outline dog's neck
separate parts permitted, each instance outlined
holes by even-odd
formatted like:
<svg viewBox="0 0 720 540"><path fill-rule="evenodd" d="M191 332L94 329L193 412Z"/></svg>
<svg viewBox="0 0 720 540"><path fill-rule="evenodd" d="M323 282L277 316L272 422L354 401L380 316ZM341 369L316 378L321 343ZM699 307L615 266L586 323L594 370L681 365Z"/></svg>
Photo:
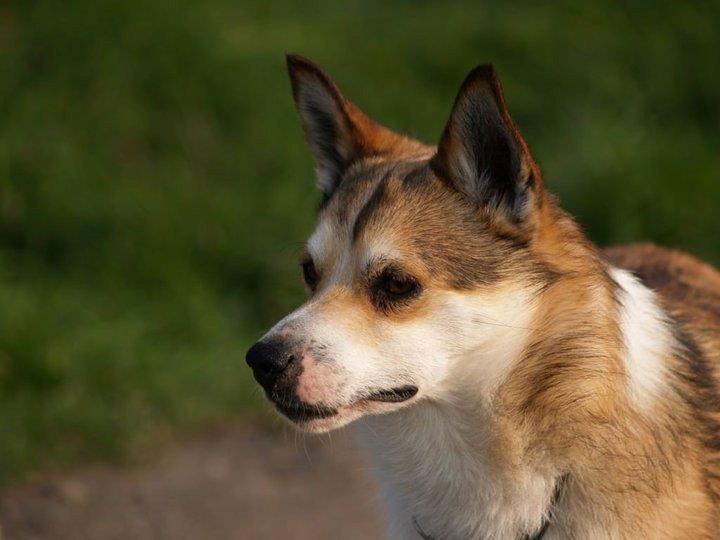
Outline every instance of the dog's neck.
<svg viewBox="0 0 720 540"><path fill-rule="evenodd" d="M392 538L419 539L418 528L430 538L520 538L524 535L531 536L542 528L551 506L557 481L563 473L551 463L542 461L520 463L522 452L516 445L521 441L498 441L498 435L506 433L484 404L467 402L461 404L425 402L394 414L366 418L358 423L356 429L360 440L376 470L385 504L388 509ZM496 455L501 448L508 450L513 446L517 447L503 456ZM509 469L503 465L507 458L516 462Z"/></svg>

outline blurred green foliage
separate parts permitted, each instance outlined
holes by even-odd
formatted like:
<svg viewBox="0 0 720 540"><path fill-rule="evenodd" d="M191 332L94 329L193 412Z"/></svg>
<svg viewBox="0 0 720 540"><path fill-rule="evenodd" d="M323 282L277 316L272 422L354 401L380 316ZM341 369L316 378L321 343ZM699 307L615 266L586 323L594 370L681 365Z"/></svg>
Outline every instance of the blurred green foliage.
<svg viewBox="0 0 720 540"><path fill-rule="evenodd" d="M293 108L284 66L284 51L302 52L323 64L351 98L388 126L432 142L439 136L460 80L476 63L492 61L500 72L510 106L544 168L547 183L582 221L592 238L602 244L646 239L686 249L715 262L720 261L720 227L717 223L720 195L719 2L500 2L312 2L220 0L188 1L137 0L46 2L25 0L2 3L0 18L0 481L33 469L117 456L172 429L189 428L243 413L257 401L243 361L245 347L268 325L302 299L295 256L311 226L318 195L313 188L312 167Z"/></svg>

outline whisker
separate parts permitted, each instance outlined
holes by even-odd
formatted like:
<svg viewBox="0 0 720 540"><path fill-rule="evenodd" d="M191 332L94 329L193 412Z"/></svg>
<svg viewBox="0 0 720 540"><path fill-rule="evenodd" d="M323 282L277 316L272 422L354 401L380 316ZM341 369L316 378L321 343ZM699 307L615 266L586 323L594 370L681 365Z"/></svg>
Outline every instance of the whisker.
<svg viewBox="0 0 720 540"><path fill-rule="evenodd" d="M301 435L303 443L303 448L305 456L309 464L312 466L313 462L307 447L307 437L305 433L302 433Z"/></svg>
<svg viewBox="0 0 720 540"><path fill-rule="evenodd" d="M533 328L524 326L514 325L498 322L491 322L479 319L474 319L473 322L475 323L488 325L502 327L518 329L529 330L533 330Z"/></svg>

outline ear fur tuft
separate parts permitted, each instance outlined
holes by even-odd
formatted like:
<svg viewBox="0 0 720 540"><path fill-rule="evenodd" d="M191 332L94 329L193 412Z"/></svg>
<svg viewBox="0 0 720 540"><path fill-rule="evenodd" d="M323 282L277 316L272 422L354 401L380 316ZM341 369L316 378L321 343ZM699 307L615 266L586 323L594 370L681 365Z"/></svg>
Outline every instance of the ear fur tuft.
<svg viewBox="0 0 720 540"><path fill-rule="evenodd" d="M485 64L477 67L470 72L461 86L431 165L437 174L448 182L457 190L478 204L495 212L501 212L513 223L522 222L528 214L534 190L538 188L539 172L527 145L507 109L499 80L492 65Z"/></svg>

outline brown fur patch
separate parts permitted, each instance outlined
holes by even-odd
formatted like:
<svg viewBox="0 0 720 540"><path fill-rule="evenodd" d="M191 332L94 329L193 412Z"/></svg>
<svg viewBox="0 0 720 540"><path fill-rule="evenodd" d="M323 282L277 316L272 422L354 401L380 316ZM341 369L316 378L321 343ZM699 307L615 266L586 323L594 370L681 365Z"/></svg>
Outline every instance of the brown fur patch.
<svg viewBox="0 0 720 540"><path fill-rule="evenodd" d="M562 523L562 505L577 510L581 506L602 523L618 523L621 538L714 538L718 530L718 491L720 485L717 371L720 349L720 317L716 316L719 303L707 302L720 292L720 273L689 256L648 246L610 249L607 256L619 266L633 270L658 290L669 314L675 318L675 331L682 348L664 359L672 369L666 399L655 404L652 416L644 415L631 405L625 387L625 371L614 291L616 286L605 272L603 260L589 243L574 243L575 258L555 259L560 278L541 295L536 331L522 361L498 394L495 406L501 417L503 429L525 434L508 440L522 440L522 455L553 455L571 478L558 511L561 526L572 536L582 536L583 530L572 531L573 523ZM575 236L572 226L562 233L562 220L555 220L555 232L545 231L545 241L553 251L559 250Z"/></svg>
<svg viewBox="0 0 720 540"><path fill-rule="evenodd" d="M529 280L547 282L553 279L553 271L532 256L522 236L510 234L491 220L483 217L482 212L455 191L450 189L432 173L426 162L398 162L392 170L376 167L369 169L367 176L362 177L356 172L357 179L340 185L333 206L337 220L353 216L346 209L357 207L357 198L363 201L351 227L353 242L370 246L384 237L392 239L393 246L407 259L417 259L438 287L467 290L495 282L511 274L524 273Z"/></svg>
<svg viewBox="0 0 720 540"><path fill-rule="evenodd" d="M707 480L707 490L720 505L720 272L709 265L685 253L648 244L613 247L604 252L608 259L618 266L632 271L649 287L657 291L665 309L675 322L675 335L682 348L672 364L677 391L688 409L705 449L704 469Z"/></svg>

